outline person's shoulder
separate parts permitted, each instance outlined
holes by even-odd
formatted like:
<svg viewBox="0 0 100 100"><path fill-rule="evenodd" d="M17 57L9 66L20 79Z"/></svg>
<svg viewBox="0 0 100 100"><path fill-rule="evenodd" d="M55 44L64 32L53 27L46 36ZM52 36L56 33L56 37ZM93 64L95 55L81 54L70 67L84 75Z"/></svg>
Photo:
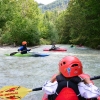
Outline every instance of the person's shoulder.
<svg viewBox="0 0 100 100"><path fill-rule="evenodd" d="M71 81L75 83L78 83L82 81L82 80L79 76L75 76L75 77L70 78Z"/></svg>
<svg viewBox="0 0 100 100"><path fill-rule="evenodd" d="M23 48L23 46L20 46L19 49Z"/></svg>

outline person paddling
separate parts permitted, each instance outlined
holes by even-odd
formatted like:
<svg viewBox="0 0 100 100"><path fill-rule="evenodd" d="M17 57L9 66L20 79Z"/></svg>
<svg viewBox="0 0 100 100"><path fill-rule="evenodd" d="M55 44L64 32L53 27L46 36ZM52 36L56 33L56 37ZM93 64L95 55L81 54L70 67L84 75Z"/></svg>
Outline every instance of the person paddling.
<svg viewBox="0 0 100 100"><path fill-rule="evenodd" d="M93 86L93 82L90 80L90 76L88 74L84 74L83 71L83 67L81 62L77 57L73 56L67 56L63 58L62 59L59 63L59 72L51 78L51 80L45 83L42 89L43 89L46 94L47 94L48 100L100 100L100 92L99 92L97 87L94 84Z"/></svg>
<svg viewBox="0 0 100 100"><path fill-rule="evenodd" d="M52 51L50 50L56 50L57 48L55 45L55 43L53 43L51 48L48 50Z"/></svg>
<svg viewBox="0 0 100 100"><path fill-rule="evenodd" d="M22 46L19 47L18 52L20 52L22 54L26 54L28 50L29 51L32 49L27 49L27 43L28 42L24 41L22 42Z"/></svg>
<svg viewBox="0 0 100 100"><path fill-rule="evenodd" d="M32 49L27 49L27 42L25 41L23 41L22 44L23 45L18 48L18 52L16 52L10 53L10 56L12 56L19 52L22 54L26 54L28 50L29 51Z"/></svg>

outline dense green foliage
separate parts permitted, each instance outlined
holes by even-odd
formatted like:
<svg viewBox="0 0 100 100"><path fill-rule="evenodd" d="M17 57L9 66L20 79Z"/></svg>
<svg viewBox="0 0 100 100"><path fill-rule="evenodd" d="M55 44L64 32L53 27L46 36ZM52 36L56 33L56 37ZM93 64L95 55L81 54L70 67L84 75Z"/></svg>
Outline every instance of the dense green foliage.
<svg viewBox="0 0 100 100"><path fill-rule="evenodd" d="M2 22L2 23L1 27L0 27L2 31L1 34L1 43L7 43L12 44L13 42L17 42L15 43L19 44L23 41L25 40L29 42L30 45L34 45L39 43L39 35L37 26L39 22L38 23L39 17L39 10L37 4L38 3L36 3L32 0L18 0L20 1L16 0L3 0L1 1L0 2L1 7L0 11L1 15L0 16L0 22Z"/></svg>
<svg viewBox="0 0 100 100"><path fill-rule="evenodd" d="M28 45L37 45L41 43L46 43L50 44L52 41L56 41L58 40L58 36L57 32L55 28L54 21L54 16L56 16L56 12L47 12L44 14L43 15L38 7L38 4L33 0L0 0L0 8L1 6L0 13L0 44L10 44L17 43L15 44L20 45L23 40L24 42L24 40L28 42ZM45 40L45 42L41 42L41 40Z"/></svg>
<svg viewBox="0 0 100 100"><path fill-rule="evenodd" d="M24 40L28 41L28 45L48 44L52 43L53 42L66 44L70 43L75 44L80 44L88 46L93 48L97 48L100 43L99 44L100 40L100 12L99 14L100 8L100 1L98 0L70 0L67 8L63 9L58 9L56 6L57 4L59 8L60 6L63 8L60 4L61 3L64 5L66 5L66 1L69 1L69 0L57 0L49 5L46 5L51 8L48 10L43 13L42 14L42 10L34 0L0 0L0 44L13 44L14 42L18 45ZM56 10L52 10L50 9L53 8L57 8Z"/></svg>
<svg viewBox="0 0 100 100"><path fill-rule="evenodd" d="M82 44L93 48L97 48L98 45L100 45L100 27L99 29L100 25L100 12L99 14L100 8L100 1L98 0L70 0L69 6L68 7L65 12L61 13L59 17L57 19L57 29L60 31L58 31L61 38L60 39L60 43L65 43ZM59 27L58 25L59 22Z"/></svg>

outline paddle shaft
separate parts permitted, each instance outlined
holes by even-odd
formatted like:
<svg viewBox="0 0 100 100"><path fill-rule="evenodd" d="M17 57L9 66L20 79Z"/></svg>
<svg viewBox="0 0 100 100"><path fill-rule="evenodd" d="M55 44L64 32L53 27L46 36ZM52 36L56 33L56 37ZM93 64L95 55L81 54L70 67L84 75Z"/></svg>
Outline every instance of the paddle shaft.
<svg viewBox="0 0 100 100"><path fill-rule="evenodd" d="M3 88L2 88L0 92L0 98L3 98L7 100L13 100L11 99L16 100L20 100L28 93L32 91L37 91L42 90L42 87L40 87L32 89L28 89L24 87L16 86L7 86ZM92 80L100 79L100 76L95 76L93 77L89 78ZM25 92L22 92L23 91Z"/></svg>
<svg viewBox="0 0 100 100"><path fill-rule="evenodd" d="M100 79L100 76L95 76L93 77L89 78L92 80Z"/></svg>
<svg viewBox="0 0 100 100"><path fill-rule="evenodd" d="M95 80L100 79L100 76L93 76L95 77L91 77L90 80ZM42 90L42 87L38 87L40 88L35 88L31 90L33 91L37 91Z"/></svg>
<svg viewBox="0 0 100 100"><path fill-rule="evenodd" d="M42 90L42 87L38 87L40 88L35 88L31 90L33 91L37 91Z"/></svg>

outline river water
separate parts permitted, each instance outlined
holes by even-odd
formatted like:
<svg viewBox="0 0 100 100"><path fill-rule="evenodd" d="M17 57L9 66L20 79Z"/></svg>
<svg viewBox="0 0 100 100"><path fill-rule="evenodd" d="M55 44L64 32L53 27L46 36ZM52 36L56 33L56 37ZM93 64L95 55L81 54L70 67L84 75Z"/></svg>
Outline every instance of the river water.
<svg viewBox="0 0 100 100"><path fill-rule="evenodd" d="M15 85L22 86L31 89L43 86L43 85L45 82L45 81L49 80L52 76L53 75L58 72L58 64L60 60L64 57L68 55L72 55L76 56L82 61L83 67L84 72L90 75L91 77L94 76L100 75L100 52L99 50L95 50L90 48L83 47L79 48L79 47L70 48L70 45L64 45L58 44L57 46L61 48L65 48L68 50L65 52L57 52L47 51L43 51L44 48L49 48L52 46L50 45L43 45L36 47L38 48L31 47L32 50L31 51L40 53L44 53L49 54L49 56L43 57L19 57L5 56L5 54L9 54L13 52L17 51L18 47L0 47L0 88L5 87L3 86ZM41 100L43 93L42 89L41 91L37 91L31 92L24 97L23 100ZM100 87L100 83L99 85L100 80L96 80L93 82L97 85L96 86Z"/></svg>

